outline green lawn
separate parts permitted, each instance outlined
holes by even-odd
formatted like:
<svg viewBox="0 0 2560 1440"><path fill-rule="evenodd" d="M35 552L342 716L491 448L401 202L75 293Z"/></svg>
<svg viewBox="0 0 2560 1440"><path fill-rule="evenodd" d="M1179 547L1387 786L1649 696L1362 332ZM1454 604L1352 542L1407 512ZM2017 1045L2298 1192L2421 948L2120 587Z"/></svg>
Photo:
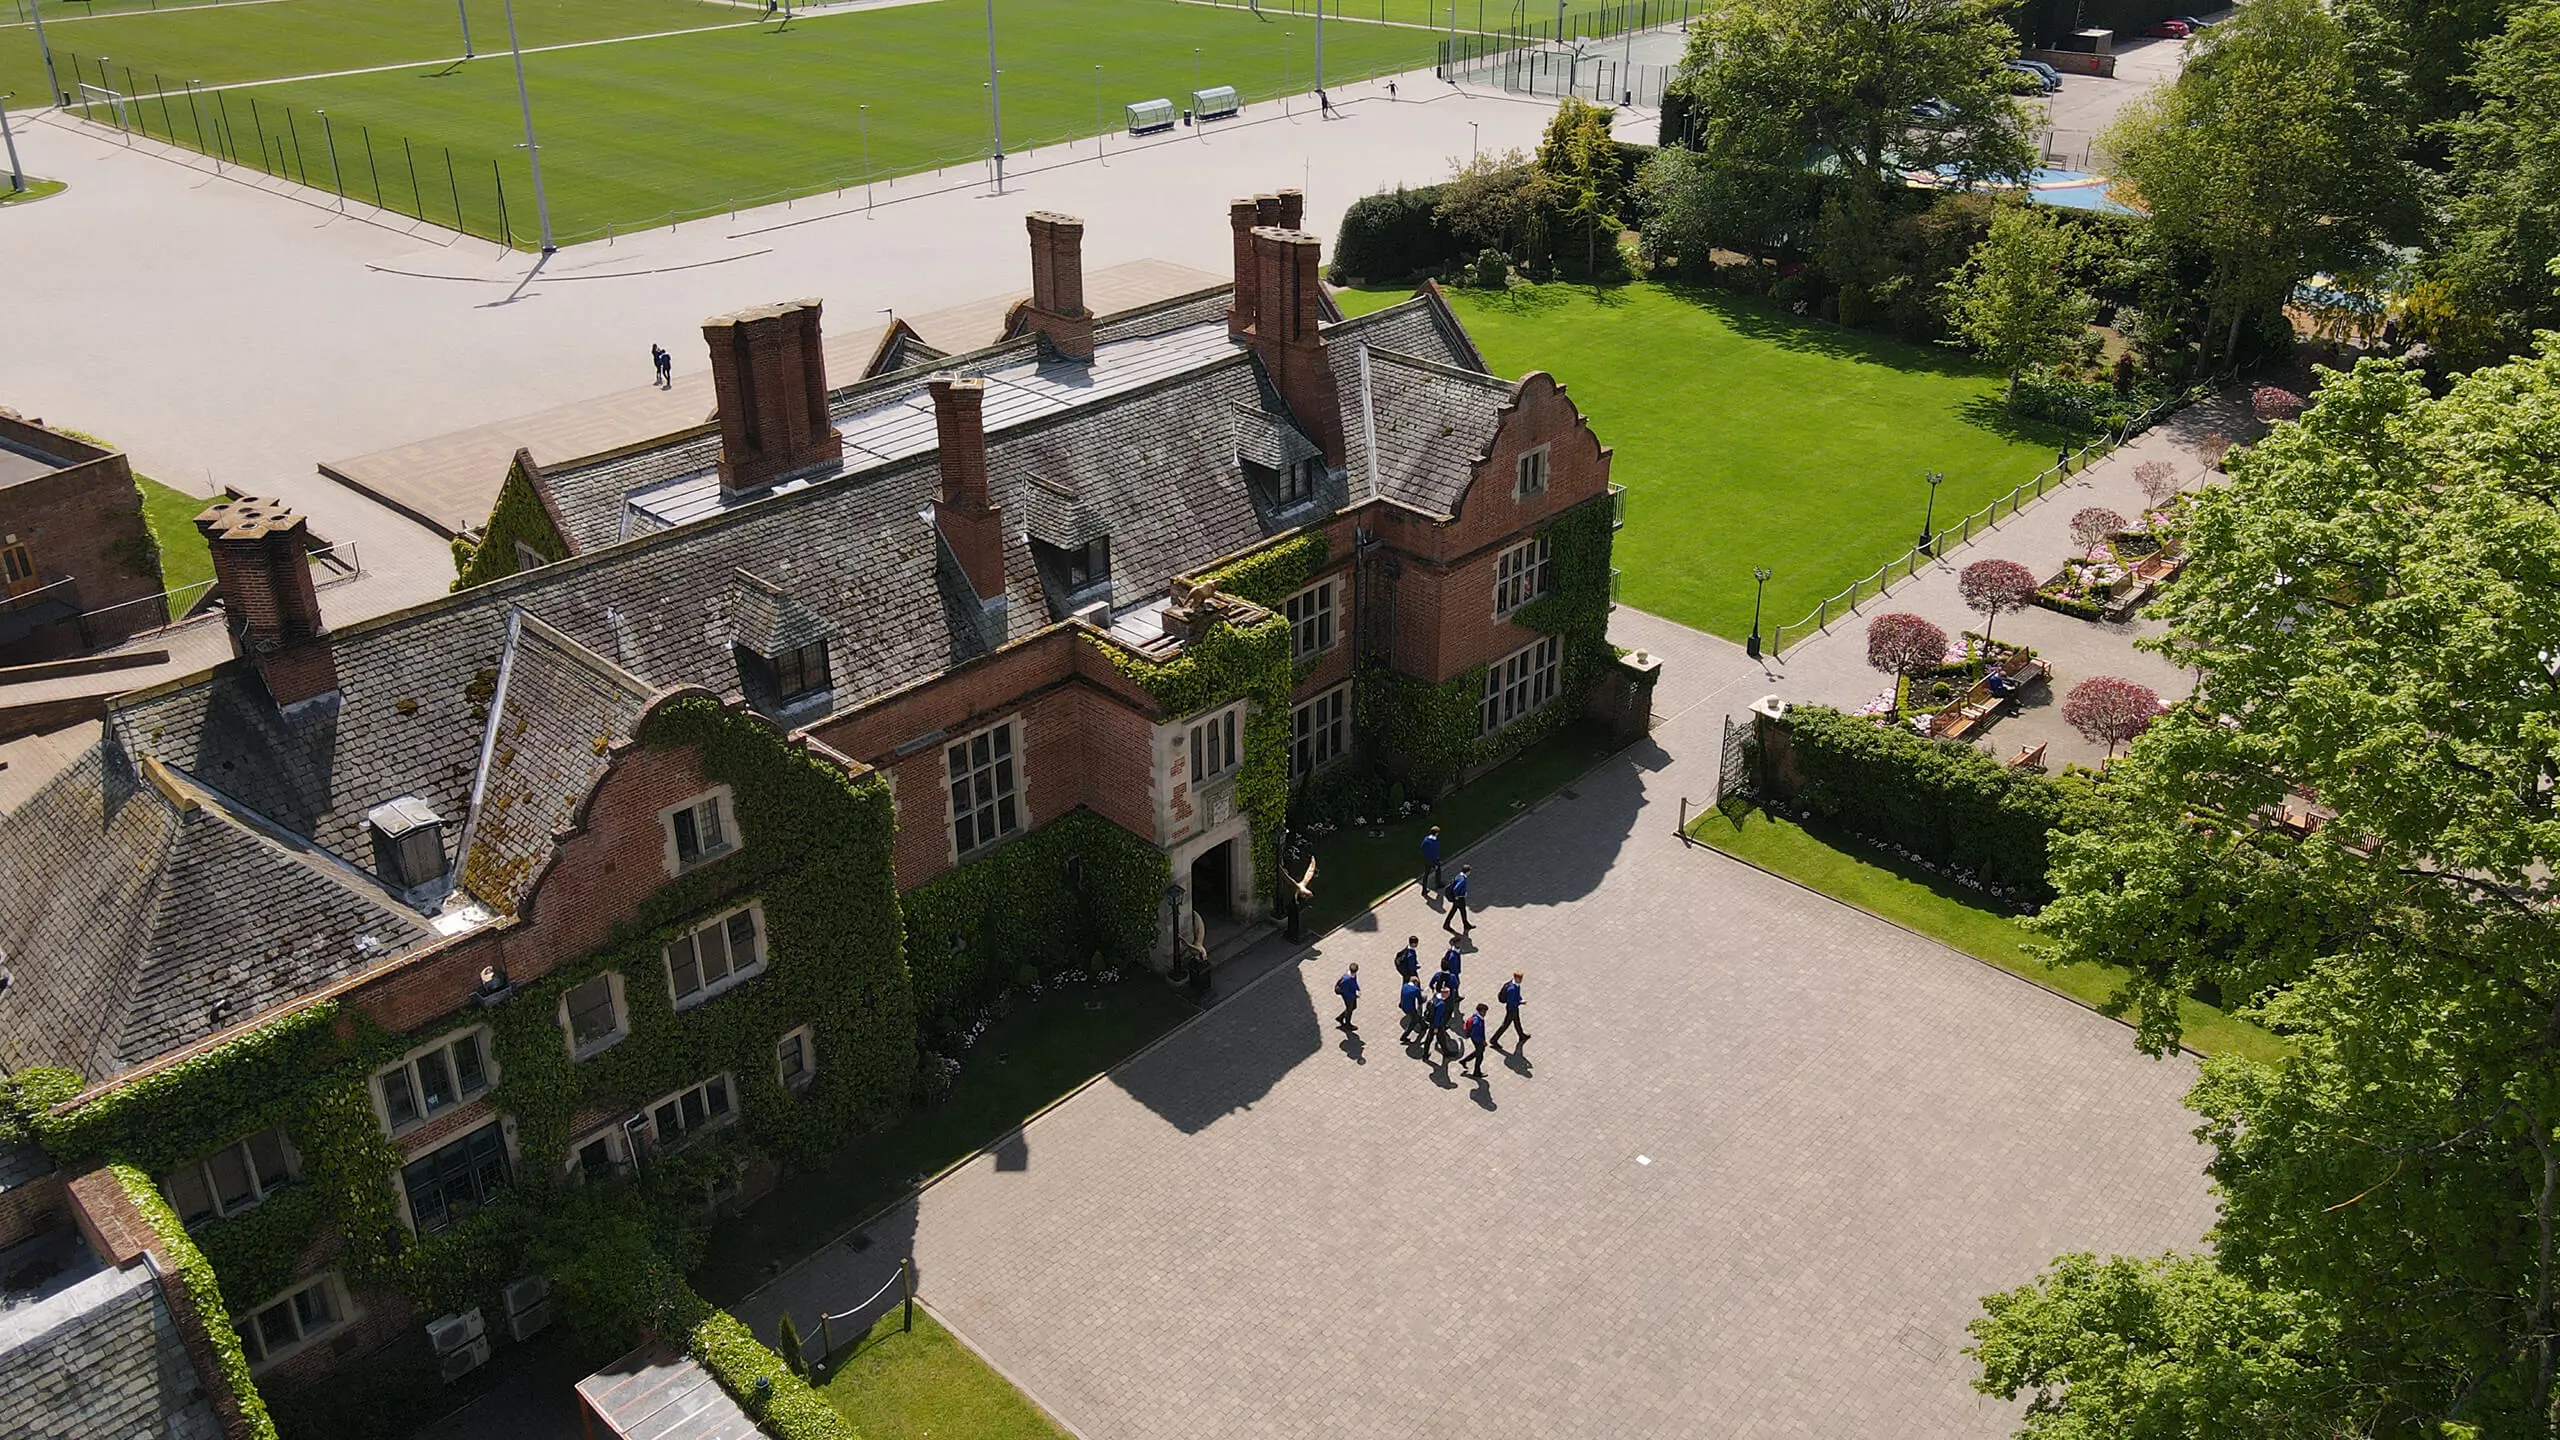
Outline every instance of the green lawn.
<svg viewBox="0 0 2560 1440"><path fill-rule="evenodd" d="M176 618L200 596L188 587L210 580L213 574L208 545L192 521L212 502L183 492L146 477L135 477L143 496L145 520L158 543L164 591L173 592L170 619Z"/></svg>
<svg viewBox="0 0 2560 1440"><path fill-rule="evenodd" d="M679 28L694 32L526 55L525 63L555 234L563 242L781 196L948 165L975 166L989 149L985 7L959 0L761 23L751 10L690 0L526 0L517 10L527 46ZM461 66L454 8L443 0L281 0L278 4L102 19L51 33L59 62L96 79L102 49L115 87L173 92L132 102L129 124L294 176L448 224L494 235L501 173L508 227L520 243L533 240L532 193L498 6L470 0L482 59ZM1263 14L1160 0L1006 0L996 19L1007 153L1119 128L1127 102L1162 96L1181 104L1194 85L1233 84L1254 104L1310 87L1312 24L1269 6ZM1326 27L1327 81L1430 65L1437 40L1425 29L1337 20ZM0 85L42 93L31 36L24 28L0 32ZM397 62L413 69L203 92L201 87ZM1420 17L1419 0L1391 0L1390 7Z"/></svg>
<svg viewBox="0 0 2560 1440"><path fill-rule="evenodd" d="M1771 568L1762 629L1797 621L1820 601L1902 555L1921 528L1928 496L1924 473L1943 472L1935 513L1941 525L2003 495L2051 463L2061 434L2014 421L2001 409L2001 379L1944 348L1920 347L1799 319L1763 303L1723 293L1641 282L1602 290L1560 284L1446 291L1494 371L1507 376L1542 368L1565 384L1603 442L1615 447L1613 479L1629 488L1629 520L1615 547L1626 603L1739 641L1752 627L1754 565ZM1344 310L1359 313L1407 296L1406 289L1341 292Z"/></svg>
<svg viewBox="0 0 2560 1440"><path fill-rule="evenodd" d="M2112 966L2051 966L2037 956L2042 942L2014 918L1976 906L1948 882L1890 854L1864 846L1847 850L1791 821L1753 809L1738 822L1723 812L1710 811L1692 823L1690 836L1706 844L1991 963L2042 986L2094 1006L2102 1005L2121 985L2127 972ZM2271 1063L2288 1049L2280 1037L2193 1000L2181 1004L2184 1044L2204 1054L2234 1053Z"/></svg>
<svg viewBox="0 0 2560 1440"><path fill-rule="evenodd" d="M62 192L67 188L66 182L22 174L24 189L13 190L0 187L0 206L34 202Z"/></svg>
<svg viewBox="0 0 2560 1440"><path fill-rule="evenodd" d="M901 1313L896 1309L879 1321L822 1387L820 1393L867 1440L1066 1440L1068 1433L919 1307L911 1333L901 1329Z"/></svg>
<svg viewBox="0 0 2560 1440"><path fill-rule="evenodd" d="M858 1139L821 1164L799 1172L741 1217L718 1226L693 1283L715 1303L732 1303L779 1269L814 1251L894 1202L916 1184L1002 1136L1039 1110L1198 1012L1175 991L1140 965L1116 985L1055 989L1036 1001L1022 1002L981 1036L945 1101L911 1112L882 1131Z"/></svg>

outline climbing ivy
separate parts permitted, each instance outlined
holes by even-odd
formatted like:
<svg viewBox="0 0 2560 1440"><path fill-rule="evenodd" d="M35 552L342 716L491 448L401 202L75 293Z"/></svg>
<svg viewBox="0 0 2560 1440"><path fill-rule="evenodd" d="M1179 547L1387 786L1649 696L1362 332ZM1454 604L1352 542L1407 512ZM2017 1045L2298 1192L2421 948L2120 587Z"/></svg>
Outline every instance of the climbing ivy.
<svg viewBox="0 0 2560 1440"><path fill-rule="evenodd" d="M1081 807L903 896L907 958L918 1018L931 1027L957 1027L981 998L1010 982L1021 965L1052 971L1094 962L1115 963L1144 956L1155 940L1155 914L1170 874L1167 857L1154 846Z"/></svg>
<svg viewBox="0 0 2560 1440"><path fill-rule="evenodd" d="M1184 718L1240 698L1250 701L1235 786L1236 804L1250 816L1257 893L1275 894L1278 870L1277 840L1286 817L1290 707L1295 678L1289 625L1276 613L1240 627L1220 615L1209 618L1203 632L1171 659L1159 662L1113 645L1104 649L1121 673L1145 690L1171 718Z"/></svg>
<svg viewBox="0 0 2560 1440"><path fill-rule="evenodd" d="M109 1168L144 1220L152 1227L181 1285L194 1306L212 1348L221 1379L237 1402L247 1440L275 1440L276 1429L251 1375L248 1360L232 1323L213 1269L148 1175L130 1165L118 1164Z"/></svg>
<svg viewBox="0 0 2560 1440"><path fill-rule="evenodd" d="M1215 585L1223 592L1275 610L1322 572L1329 558L1329 542L1321 530L1289 535L1195 578Z"/></svg>
<svg viewBox="0 0 2560 1440"><path fill-rule="evenodd" d="M477 542L458 536L451 541L458 577L450 588L458 592L517 572L516 545L520 541L552 563L567 556L567 546L519 459L509 470L487 524Z"/></svg>

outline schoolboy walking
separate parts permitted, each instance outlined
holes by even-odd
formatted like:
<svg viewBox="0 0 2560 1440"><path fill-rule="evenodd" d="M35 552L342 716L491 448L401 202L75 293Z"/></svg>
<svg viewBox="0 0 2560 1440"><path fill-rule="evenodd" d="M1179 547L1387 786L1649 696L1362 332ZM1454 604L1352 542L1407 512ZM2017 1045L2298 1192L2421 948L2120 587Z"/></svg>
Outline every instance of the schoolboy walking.
<svg viewBox="0 0 2560 1440"><path fill-rule="evenodd" d="M1442 892L1447 900L1447 910L1444 916L1444 931L1469 935L1472 929L1468 909L1469 882L1472 866L1461 864Z"/></svg>
<svg viewBox="0 0 2560 1440"><path fill-rule="evenodd" d="M1463 1035L1471 1046L1468 1056L1461 1064L1461 1072L1465 1072L1467 1066L1472 1065L1475 1078L1485 1079L1483 1066L1487 1043L1486 1023L1487 1005L1480 1002L1464 1022Z"/></svg>
<svg viewBox="0 0 2560 1440"><path fill-rule="evenodd" d="M1419 980L1418 936L1409 936L1405 946L1395 956L1395 970L1407 981Z"/></svg>
<svg viewBox="0 0 2560 1440"><path fill-rule="evenodd" d="M1459 1000L1461 985L1461 972L1463 953L1453 941L1440 960L1439 974L1445 977L1454 1003Z"/></svg>
<svg viewBox="0 0 2560 1440"><path fill-rule="evenodd" d="M1399 1004L1403 1018L1400 1030L1400 1039L1406 1044L1412 1044L1424 1027L1422 987L1418 980L1408 976L1400 989Z"/></svg>
<svg viewBox="0 0 2560 1440"><path fill-rule="evenodd" d="M1357 1029L1353 1018L1361 988L1357 977L1358 968L1355 961L1337 981L1334 991L1342 998L1343 1008L1337 1022L1339 1028L1350 1030Z"/></svg>
<svg viewBox="0 0 2560 1440"><path fill-rule="evenodd" d="M1440 827L1432 826L1421 842L1422 868L1420 882L1427 897L1440 891L1443 884Z"/></svg>
<svg viewBox="0 0 2560 1440"><path fill-rule="evenodd" d="M1513 972L1510 980L1500 987L1496 995L1505 1009L1505 1019L1492 1038L1498 1042L1502 1035L1516 1029L1523 1043L1531 1036L1520 1023L1520 1007L1523 1002L1522 984L1523 972Z"/></svg>

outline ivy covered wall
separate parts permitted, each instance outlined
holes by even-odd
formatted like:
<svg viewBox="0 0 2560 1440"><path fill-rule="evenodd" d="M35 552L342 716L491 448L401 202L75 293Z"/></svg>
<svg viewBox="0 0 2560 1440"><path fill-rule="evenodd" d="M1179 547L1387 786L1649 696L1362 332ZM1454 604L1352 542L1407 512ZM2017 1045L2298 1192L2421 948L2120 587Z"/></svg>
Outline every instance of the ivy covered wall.
<svg viewBox="0 0 2560 1440"><path fill-rule="evenodd" d="M451 542L458 578L450 588L456 592L516 573L518 565L515 547L519 541L551 563L567 557L568 548L527 472L528 454L520 450L509 470L484 531L477 542L458 536Z"/></svg>
<svg viewBox="0 0 2560 1440"><path fill-rule="evenodd" d="M1159 662L1112 645L1104 649L1118 670L1152 697L1168 717L1177 720L1238 699L1250 701L1234 792L1238 807L1250 817L1256 893L1267 896L1276 892L1279 836L1287 811L1290 707L1296 678L1289 627L1284 617L1270 613L1239 627L1220 613L1206 621L1204 630L1171 659Z"/></svg>

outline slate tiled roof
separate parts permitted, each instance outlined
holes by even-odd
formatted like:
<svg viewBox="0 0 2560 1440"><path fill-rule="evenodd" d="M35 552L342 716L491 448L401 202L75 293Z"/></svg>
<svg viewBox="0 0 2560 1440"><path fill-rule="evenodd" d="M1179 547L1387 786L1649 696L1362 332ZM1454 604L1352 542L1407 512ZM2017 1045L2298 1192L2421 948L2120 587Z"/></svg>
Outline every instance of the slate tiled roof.
<svg viewBox="0 0 2560 1440"><path fill-rule="evenodd" d="M803 604L786 589L743 568L733 572L733 643L738 647L769 659L827 637L837 627Z"/></svg>
<svg viewBox="0 0 2560 1440"><path fill-rule="evenodd" d="M1499 410L1511 397L1515 387L1487 376L1371 347L1366 353L1361 371L1364 412L1360 420L1368 466L1368 494L1394 500L1436 516L1453 516L1475 464L1487 451L1499 422Z"/></svg>
<svg viewBox="0 0 2560 1440"><path fill-rule="evenodd" d="M96 1080L198 1039L424 941L430 933L420 919L326 857L262 831L213 802L182 809L136 775L127 759L101 742L0 824L0 942L11 956L12 984L0 996L0 1065L61 1064Z"/></svg>
<svg viewBox="0 0 2560 1440"><path fill-rule="evenodd" d="M573 819L576 807L607 767L612 744L627 737L652 693L643 683L529 615L517 615L511 626L462 844L464 889L495 910L514 914L551 849L553 837Z"/></svg>
<svg viewBox="0 0 2560 1440"><path fill-rule="evenodd" d="M102 1269L33 1304L0 1311L0 1434L15 1437L151 1437L155 1440L217 1440L223 1432L150 1267L136 1264L122 1269Z"/></svg>
<svg viewBox="0 0 2560 1440"><path fill-rule="evenodd" d="M1385 351L1464 371L1483 373L1483 363L1443 305L1432 296L1424 295L1327 329L1327 355L1344 411L1343 432L1352 493L1365 499L1373 495L1363 372L1364 357L1372 351Z"/></svg>
<svg viewBox="0 0 2560 1440"><path fill-rule="evenodd" d="M1064 549L1072 549L1109 534L1109 526L1092 508L1084 504L1080 494L1071 483L1058 482L1039 475L1028 476L1021 493L1024 502L1023 527L1029 538Z"/></svg>

